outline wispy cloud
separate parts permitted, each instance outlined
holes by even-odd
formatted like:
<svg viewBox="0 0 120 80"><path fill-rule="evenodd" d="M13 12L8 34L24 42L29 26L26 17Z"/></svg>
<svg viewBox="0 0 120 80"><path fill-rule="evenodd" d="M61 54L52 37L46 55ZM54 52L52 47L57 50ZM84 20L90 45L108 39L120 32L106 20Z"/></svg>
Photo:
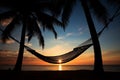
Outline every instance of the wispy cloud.
<svg viewBox="0 0 120 80"><path fill-rule="evenodd" d="M104 52L103 56L120 56L120 50L110 50L112 51L108 51Z"/></svg>
<svg viewBox="0 0 120 80"><path fill-rule="evenodd" d="M28 39L28 36L25 36L25 39Z"/></svg>
<svg viewBox="0 0 120 80"><path fill-rule="evenodd" d="M5 19L0 21L0 24L3 26L7 26L13 19L14 18L8 18L10 19Z"/></svg>
<svg viewBox="0 0 120 80"><path fill-rule="evenodd" d="M32 45L32 43L27 43L29 42L25 43L25 45L31 47Z"/></svg>
<svg viewBox="0 0 120 80"><path fill-rule="evenodd" d="M7 40L6 39L6 44L12 44L16 42L11 39ZM4 43L3 42L0 38L0 43Z"/></svg>
<svg viewBox="0 0 120 80"><path fill-rule="evenodd" d="M17 51L5 50L0 50L0 58L3 57L16 57L17 55Z"/></svg>
<svg viewBox="0 0 120 80"><path fill-rule="evenodd" d="M79 30L77 31L82 31L84 29L81 27L77 29Z"/></svg>
<svg viewBox="0 0 120 80"><path fill-rule="evenodd" d="M61 36L56 39L61 40L65 38L64 36Z"/></svg>
<svg viewBox="0 0 120 80"><path fill-rule="evenodd" d="M103 58L104 64L118 64L116 65L120 64L119 61L120 63L120 50L112 50L110 51L104 51L103 54Z"/></svg>
<svg viewBox="0 0 120 80"><path fill-rule="evenodd" d="M67 33L66 36L67 37L71 36L75 33L70 32L72 33Z"/></svg>
<svg viewBox="0 0 120 80"><path fill-rule="evenodd" d="M61 36L57 38L58 40L62 40L66 38L74 35L74 33L70 32L68 33L63 36Z"/></svg>
<svg viewBox="0 0 120 80"><path fill-rule="evenodd" d="M78 29L78 34L81 35L85 33L87 31L88 33L88 28L86 27L81 27L79 28Z"/></svg>
<svg viewBox="0 0 120 80"><path fill-rule="evenodd" d="M84 28L80 27L79 29L78 27L78 31L79 35L82 35L84 32Z"/></svg>
<svg viewBox="0 0 120 80"><path fill-rule="evenodd" d="M15 65L17 59L18 53L18 51L4 50L0 50L0 65ZM29 56L29 53L28 55L26 51L25 50L25 54L23 58L23 65L38 65L42 64L42 61L34 56ZM1 67L0 66L0 68L1 68Z"/></svg>
<svg viewBox="0 0 120 80"><path fill-rule="evenodd" d="M62 40L72 36L79 36L83 34L84 34L85 31L89 29L85 27L86 28L82 27L79 27L78 30L77 28L75 32L69 32L62 36L60 36L56 39L61 40Z"/></svg>

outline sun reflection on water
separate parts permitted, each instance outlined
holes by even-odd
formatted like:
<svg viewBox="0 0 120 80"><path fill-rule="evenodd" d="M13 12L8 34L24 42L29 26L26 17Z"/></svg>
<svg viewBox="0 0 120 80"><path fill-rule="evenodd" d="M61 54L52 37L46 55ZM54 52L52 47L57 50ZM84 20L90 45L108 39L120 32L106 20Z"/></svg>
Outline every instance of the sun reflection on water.
<svg viewBox="0 0 120 80"><path fill-rule="evenodd" d="M58 70L61 71L62 71L62 65L60 63L58 66Z"/></svg>

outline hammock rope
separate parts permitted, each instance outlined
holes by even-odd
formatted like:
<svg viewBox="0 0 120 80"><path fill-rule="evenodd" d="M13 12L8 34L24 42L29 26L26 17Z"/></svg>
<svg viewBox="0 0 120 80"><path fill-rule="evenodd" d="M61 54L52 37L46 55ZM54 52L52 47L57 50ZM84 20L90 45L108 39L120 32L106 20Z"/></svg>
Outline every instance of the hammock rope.
<svg viewBox="0 0 120 80"><path fill-rule="evenodd" d="M82 43L77 47L75 48L71 51L67 53L61 55L55 56L46 56L41 54L37 52L33 49L25 45L24 46L26 49L28 51L35 56L40 59L49 63L58 64L65 63L70 61L74 59L80 55L90 47L94 44L92 44L92 40L90 37L89 39ZM114 14L108 21L106 24L98 34L98 38L100 36L105 29L106 28L107 28L109 24L113 21L114 18L120 15L119 10L120 12L120 8L118 8L118 9ZM20 42L10 35L8 36L15 41L20 44ZM0 27L0 31L2 31L3 33L3 31ZM62 61L59 61L60 60Z"/></svg>

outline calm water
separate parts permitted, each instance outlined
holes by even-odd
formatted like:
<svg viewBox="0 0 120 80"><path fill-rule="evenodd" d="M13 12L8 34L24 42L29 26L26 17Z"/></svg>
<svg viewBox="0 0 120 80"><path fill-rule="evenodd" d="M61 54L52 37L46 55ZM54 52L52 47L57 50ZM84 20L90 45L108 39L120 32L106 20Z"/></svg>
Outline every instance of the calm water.
<svg viewBox="0 0 120 80"><path fill-rule="evenodd" d="M41 66L24 66L23 65L22 70L27 71L27 70L38 71L54 71L59 70L57 71L68 70L93 70L93 66L87 65L81 65L83 66L79 65L81 66L77 65L53 65L43 66L39 65ZM120 72L120 65L116 66L111 65L113 66L108 65L110 66L104 66L104 70L107 71ZM13 69L14 66L0 66L0 70L3 69L1 70L8 69Z"/></svg>

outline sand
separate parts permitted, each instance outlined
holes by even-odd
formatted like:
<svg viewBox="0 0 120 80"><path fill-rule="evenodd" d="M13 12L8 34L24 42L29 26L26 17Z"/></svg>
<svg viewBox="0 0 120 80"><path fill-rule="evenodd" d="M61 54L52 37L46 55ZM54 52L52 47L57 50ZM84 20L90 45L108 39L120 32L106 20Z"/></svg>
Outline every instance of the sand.
<svg viewBox="0 0 120 80"><path fill-rule="evenodd" d="M120 80L120 72L103 72L105 73L101 76L100 74L97 74L92 71L88 70L84 70L70 71L27 71L15 72L7 70L1 70L0 73L0 80Z"/></svg>

